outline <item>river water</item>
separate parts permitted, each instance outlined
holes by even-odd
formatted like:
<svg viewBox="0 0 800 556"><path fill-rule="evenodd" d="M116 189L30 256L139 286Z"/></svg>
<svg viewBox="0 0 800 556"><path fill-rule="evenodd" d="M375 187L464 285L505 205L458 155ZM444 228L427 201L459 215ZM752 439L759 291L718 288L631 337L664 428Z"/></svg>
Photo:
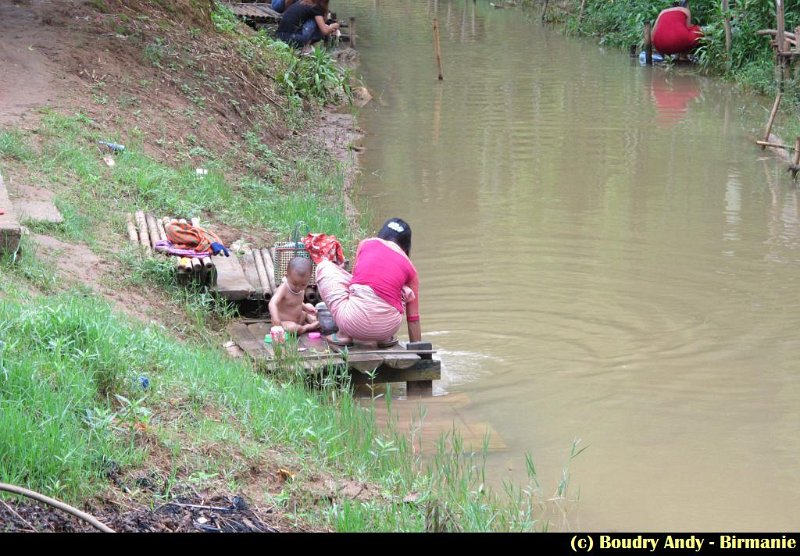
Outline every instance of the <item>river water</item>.
<svg viewBox="0 0 800 556"><path fill-rule="evenodd" d="M414 229L412 257L420 273L423 334L440 349L446 368L438 392L468 396L468 418L490 424L509 449L488 455L491 482L526 480L524 454L532 454L546 496L555 490L574 438L588 448L569 464L570 491L579 498L564 527L577 530L786 530L798 527L800 433L800 302L800 228L797 193L782 163L756 149L751 139L765 123L770 101L748 97L688 69L645 68L619 50L599 48L595 42L565 37L521 11L494 9L484 1L335 0L339 16L357 16L362 75L376 99L358 114L367 135L358 190L379 224L390 215L406 218ZM438 83L431 28L432 17L439 17L445 81Z"/></svg>

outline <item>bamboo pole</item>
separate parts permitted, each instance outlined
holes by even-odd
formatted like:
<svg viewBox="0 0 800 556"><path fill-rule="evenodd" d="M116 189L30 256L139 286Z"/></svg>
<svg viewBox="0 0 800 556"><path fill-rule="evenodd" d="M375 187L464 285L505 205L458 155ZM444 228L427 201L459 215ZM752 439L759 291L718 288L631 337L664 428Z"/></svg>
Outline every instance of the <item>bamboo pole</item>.
<svg viewBox="0 0 800 556"><path fill-rule="evenodd" d="M436 57L438 69L438 80L443 81L443 73L441 57L440 41L439 34L438 19L434 17L433 22L433 34L435 50Z"/></svg>
<svg viewBox="0 0 800 556"><path fill-rule="evenodd" d="M152 248L151 247L147 223L146 222L145 216L143 211L136 211L135 216L139 233L139 241L142 246L146 252L150 252Z"/></svg>
<svg viewBox="0 0 800 556"><path fill-rule="evenodd" d="M767 141L756 141L756 145L757 144L763 147L777 148L789 150L794 150L795 147L785 145L776 143L772 143Z"/></svg>
<svg viewBox="0 0 800 556"><path fill-rule="evenodd" d="M214 268L214 264L211 258L209 257L204 257L200 259L202 264L206 269L210 269Z"/></svg>
<svg viewBox="0 0 800 556"><path fill-rule="evenodd" d="M354 48L356 47L356 17L349 17L349 30L350 46Z"/></svg>
<svg viewBox="0 0 800 556"><path fill-rule="evenodd" d="M792 163L788 169L791 173L793 179L796 179L798 172L800 172L800 136L797 136L795 143L795 152L792 161Z"/></svg>
<svg viewBox="0 0 800 556"><path fill-rule="evenodd" d="M261 287L264 294L272 294L270 283L266 273L266 268L261 249L255 249L252 251L256 268L256 269Z"/></svg>
<svg viewBox="0 0 800 556"><path fill-rule="evenodd" d="M795 50L796 55L800 55L800 41L795 39L800 36L800 26L795 28L794 38L795 36L794 48L795 46L794 52ZM794 77L796 81L800 73L800 64L796 63L795 62Z"/></svg>
<svg viewBox="0 0 800 556"><path fill-rule="evenodd" d="M269 283L271 292L274 294L277 288L277 282L275 276L274 264L273 260L273 256L269 248L263 248L262 251L262 256L265 266L265 270L267 274L267 278Z"/></svg>
<svg viewBox="0 0 800 556"><path fill-rule="evenodd" d="M651 65L653 64L653 52L651 30L651 22L645 22L644 27L644 35L643 39L646 56L646 64Z"/></svg>
<svg viewBox="0 0 800 556"><path fill-rule="evenodd" d="M199 218L195 217L190 220L192 226L196 227L200 227L200 223Z"/></svg>
<svg viewBox="0 0 800 556"><path fill-rule="evenodd" d="M768 122L765 131L764 142L768 142L769 138L779 106L782 98L782 93L778 92L770 114ZM762 151L765 148L762 144Z"/></svg>
<svg viewBox="0 0 800 556"><path fill-rule="evenodd" d="M162 219L156 219L156 223L158 230L159 235L161 240L165 240L168 238L167 237L164 224Z"/></svg>
<svg viewBox="0 0 800 556"><path fill-rule="evenodd" d="M145 218L150 238L150 243L152 248L155 249L155 245L159 240L159 231L155 221L154 217L148 213L149 214L145 214Z"/></svg>
<svg viewBox="0 0 800 556"><path fill-rule="evenodd" d="M777 61L779 68L779 91L783 91L783 82L788 77L787 72L787 63L786 59L783 55L786 51L785 32L786 34L784 7L783 0L776 0L776 7L777 31L776 35L777 49Z"/></svg>
<svg viewBox="0 0 800 556"><path fill-rule="evenodd" d="M27 497L49 505L79 518L89 523L98 530L108 533L115 533L113 530L93 516L60 501L31 490L5 483L0 483L0 491L8 492Z"/></svg>
<svg viewBox="0 0 800 556"><path fill-rule="evenodd" d="M730 62L730 56L732 45L732 39L731 24L729 14L729 0L722 0L722 9L724 16L724 20L723 22L725 34L725 40L726 54Z"/></svg>
<svg viewBox="0 0 800 556"><path fill-rule="evenodd" d="M784 32L784 39L788 42L792 43L796 41L797 37L798 31L800 31L800 26L795 31L795 33L788 32ZM756 34L764 36L770 35L774 36L778 34L776 29L763 29L756 31Z"/></svg>
<svg viewBox="0 0 800 556"><path fill-rule="evenodd" d="M195 275L195 276L199 277L200 273L203 268L203 267L200 261L197 257L192 257L191 259L190 257L192 271Z"/></svg>
<svg viewBox="0 0 800 556"><path fill-rule="evenodd" d="M138 237L138 233L136 229L136 225L135 225L133 216L130 212L127 215L127 231L129 236L129 240L134 243L139 243Z"/></svg>

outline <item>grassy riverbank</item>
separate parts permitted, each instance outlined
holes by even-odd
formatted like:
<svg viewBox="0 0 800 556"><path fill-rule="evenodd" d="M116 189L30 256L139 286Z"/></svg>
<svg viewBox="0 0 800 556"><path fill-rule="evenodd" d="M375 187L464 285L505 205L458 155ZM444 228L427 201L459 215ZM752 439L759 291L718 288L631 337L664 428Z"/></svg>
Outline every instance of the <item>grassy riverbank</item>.
<svg viewBox="0 0 800 556"><path fill-rule="evenodd" d="M46 35L35 25L15 31L58 43L51 82L53 103L0 128L0 169L13 193L24 196L29 187L52 194L65 219L64 224L33 224L20 252L0 260L0 480L58 497L101 515L115 528L136 528L137 520L174 500L202 505L218 497L242 496L266 523L279 530L394 531L455 530L533 530L547 528L546 516L563 508L569 481L566 473L552 500L545 503L530 461L530 484L493 494L485 486L482 455L467 454L455 433L442 440L439 452L422 457L405 436L378 429L371 407L356 404L345 385L330 381L311 389L288 368L279 376L266 376L245 359L231 359L221 348L223 327L235 310L205 293L177 288L170 263L142 256L127 245L123 213L135 210L200 218L227 241L266 242L285 235L298 219L351 245L362 233L359 219L347 213L347 148L322 140L323 104L347 99L349 79L323 51L302 59L282 45L239 25L231 15L205 0L162 2L101 0L41 15L34 23L48 26ZM127 145L112 167L103 162L99 139ZM0 530L26 526L0 507ZM15 499L5 497L23 517L40 516ZM199 179L198 166L210 171Z"/></svg>

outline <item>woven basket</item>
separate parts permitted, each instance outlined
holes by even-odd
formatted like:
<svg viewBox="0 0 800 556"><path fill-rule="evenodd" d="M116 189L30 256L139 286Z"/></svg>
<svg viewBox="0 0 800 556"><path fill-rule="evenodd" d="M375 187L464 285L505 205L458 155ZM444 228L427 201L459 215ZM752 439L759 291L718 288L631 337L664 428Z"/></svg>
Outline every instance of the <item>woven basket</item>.
<svg viewBox="0 0 800 556"><path fill-rule="evenodd" d="M285 276L290 259L298 256L311 259L310 255L306 250L304 244L300 239L301 235L301 228L305 227L308 233L308 228L303 221L298 221L295 225L289 241L285 242L279 242L275 244L274 268L276 284L280 284ZM316 265L312 259L311 276L308 285L316 285L315 275Z"/></svg>
<svg viewBox="0 0 800 556"><path fill-rule="evenodd" d="M275 244L275 254L274 267L276 284L280 284L286 273L289 262L294 257L302 257L310 259L310 256L306 250L303 242L280 242ZM311 260L311 273L309 285L316 285L315 276L316 264Z"/></svg>

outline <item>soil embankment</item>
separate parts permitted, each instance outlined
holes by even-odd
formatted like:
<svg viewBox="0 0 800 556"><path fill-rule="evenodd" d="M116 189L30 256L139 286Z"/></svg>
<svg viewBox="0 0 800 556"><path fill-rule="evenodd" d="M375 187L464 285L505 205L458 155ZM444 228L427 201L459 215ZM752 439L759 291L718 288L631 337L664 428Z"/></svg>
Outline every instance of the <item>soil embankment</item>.
<svg viewBox="0 0 800 556"><path fill-rule="evenodd" d="M288 97L278 82L280 65L252 57L231 35L218 30L211 18L214 2L179 0L164 4L142 1L20 0L15 3L0 3L0 132L11 131L10 138L23 138L43 161L64 130L44 121L54 112L84 126L76 141L92 136L124 143L161 168L211 167L234 183L260 179L281 195L312 179L294 161L310 152L320 169L344 167L346 189L352 184L360 133L351 115L326 111L313 103ZM190 319L165 292L151 286L141 288L120 279L119 251L125 243L124 226L113 206L122 199L93 198L92 184L79 172L62 170L58 158L70 150L63 148L47 168L37 168L22 156L0 157L0 166L13 201L41 194L67 209L65 226L34 226L29 237L39 259L54 277L51 290L80 289L108 300L115 308L146 322L156 322L182 337ZM300 520L285 518L264 497L279 494L290 477L284 457L276 454L241 459L245 471L236 479L241 488L233 492L220 478L192 482L178 493L171 491L176 465L152 431L141 429L150 453L143 469L108 470L109 492L89 503L89 510L120 531L264 531L309 529ZM88 525L28 502L0 504L0 530L74 531L91 529ZM247 225L255 216L228 218L222 212L209 209L199 215L228 245L238 240L262 245L274 241L275 231L266 226ZM371 490L362 484L353 488L317 473L314 480L298 490L309 500L347 496L348 488L360 499ZM159 209L148 189L172 187L167 173L162 183L132 183L128 195ZM346 216L354 223L357 213L345 193ZM205 459L238 458L222 448ZM229 197L253 194L233 185ZM153 506L152 499L170 497L171 503ZM90 180L111 178L109 169ZM98 213L80 213L88 206ZM195 440L186 438L190 451Z"/></svg>

